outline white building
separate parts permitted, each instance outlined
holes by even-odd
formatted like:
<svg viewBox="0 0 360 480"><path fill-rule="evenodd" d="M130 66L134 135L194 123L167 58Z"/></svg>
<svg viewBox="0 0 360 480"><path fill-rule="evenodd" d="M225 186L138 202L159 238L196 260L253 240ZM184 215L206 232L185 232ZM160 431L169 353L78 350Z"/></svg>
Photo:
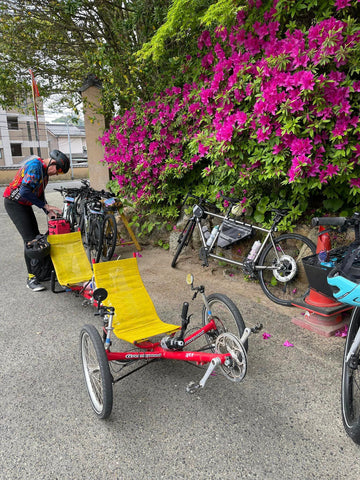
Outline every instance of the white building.
<svg viewBox="0 0 360 480"><path fill-rule="evenodd" d="M46 127L48 139L49 151L57 149L68 155L71 155L73 159L80 161L86 161L87 159L86 136L84 127L65 124L63 123L47 123Z"/></svg>
<svg viewBox="0 0 360 480"><path fill-rule="evenodd" d="M43 114L42 108L39 108L38 114L39 132L37 126L34 114L28 113L21 113L15 110L3 110L0 106L0 166L10 166L20 163L27 157L31 155L38 155L43 158L47 158L49 153L47 136L45 124L45 118ZM41 106L39 101L39 107Z"/></svg>

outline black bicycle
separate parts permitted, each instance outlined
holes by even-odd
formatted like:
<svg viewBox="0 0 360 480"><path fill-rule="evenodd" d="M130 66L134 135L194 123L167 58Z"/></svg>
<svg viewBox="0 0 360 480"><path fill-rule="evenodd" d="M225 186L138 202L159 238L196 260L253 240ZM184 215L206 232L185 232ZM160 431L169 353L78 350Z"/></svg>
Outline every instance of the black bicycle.
<svg viewBox="0 0 360 480"><path fill-rule="evenodd" d="M217 207L202 197L189 194L185 197L184 206L189 198L195 199L196 203L192 206L192 215L188 220L178 239L178 245L171 266L175 267L181 253L189 243L197 225L202 245L199 254L203 266L208 266L208 259L212 258L242 267L245 274L258 279L266 296L274 302L286 306L291 306L294 299L305 296L308 290L308 281L302 263L302 259L316 252L316 246L312 241L303 235L291 233L275 236L278 224L290 211L286 209L272 209L274 214L273 223L270 229L250 224L236 218L232 214L239 204L239 199L222 196L222 198L228 202L229 206L224 216L214 212ZM261 242L257 240L248 256L242 261L234 260L215 254L216 247L224 248L254 235L255 232L261 232L265 237ZM216 224L210 234L205 220L209 218L215 220Z"/></svg>

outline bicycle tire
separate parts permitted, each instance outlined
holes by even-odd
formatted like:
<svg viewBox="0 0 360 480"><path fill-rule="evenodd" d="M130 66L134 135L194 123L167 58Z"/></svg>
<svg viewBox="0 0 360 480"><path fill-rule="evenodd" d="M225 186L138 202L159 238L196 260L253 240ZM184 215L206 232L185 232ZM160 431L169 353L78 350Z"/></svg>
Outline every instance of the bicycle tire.
<svg viewBox="0 0 360 480"><path fill-rule="evenodd" d="M116 247L117 239L117 225L115 217L112 213L105 214L103 225L103 242L101 252L101 259L104 261L108 261L112 259Z"/></svg>
<svg viewBox="0 0 360 480"><path fill-rule="evenodd" d="M196 220L190 219L181 233L178 240L178 246L175 253L171 263L171 268L175 268L178 258L184 247L187 246L190 240L194 230L196 224Z"/></svg>
<svg viewBox="0 0 360 480"><path fill-rule="evenodd" d="M207 296L207 301L209 309L204 305L202 309L202 322L203 326L209 322L211 318L214 320L218 330L205 334L210 345L214 345L210 349L215 353L215 342L217 337L222 333L227 332L231 333L240 339L244 333L245 327L245 323L239 310L232 300L224 294L215 293ZM245 351L248 351L248 340L244 344Z"/></svg>
<svg viewBox="0 0 360 480"><path fill-rule="evenodd" d="M75 205L75 209L76 215L80 215L78 217L77 223L80 231L83 236L85 232L85 219L86 211L85 213L87 199L81 199L78 204Z"/></svg>
<svg viewBox="0 0 360 480"><path fill-rule="evenodd" d="M88 253L88 257L91 263L93 259L97 264L100 260L102 251L103 237L103 226L102 217L100 221L99 215L93 215L95 216L90 216L89 221L90 222L89 229L89 236L87 248Z"/></svg>
<svg viewBox="0 0 360 480"><path fill-rule="evenodd" d="M92 325L85 325L82 329L80 335L80 353L87 390L89 395L92 407L95 413L99 418L104 419L108 417L112 410L113 400L112 375L111 375L106 353L100 336L96 328Z"/></svg>
<svg viewBox="0 0 360 480"><path fill-rule="evenodd" d="M65 219L70 225L71 232L72 231L74 231L76 226L76 219L74 211L74 207L72 204L67 210Z"/></svg>
<svg viewBox="0 0 360 480"><path fill-rule="evenodd" d="M302 258L316 253L316 245L308 238L298 234L284 234L274 239L275 248L277 252L283 259L281 263L282 270L268 269L258 270L259 281L262 289L267 297L275 303L285 306L292 306L292 302L297 298L305 296L309 288L308 282L304 268L302 264ZM277 256L271 243L263 251L258 262L258 266L271 266L277 264Z"/></svg>
<svg viewBox="0 0 360 480"><path fill-rule="evenodd" d="M360 327L360 308L355 308L352 314L349 326L344 352L342 373L341 394L341 404L343 425L348 435L356 444L360 444L360 364L360 348L358 348L353 359L354 364L350 365L346 360L349 350Z"/></svg>

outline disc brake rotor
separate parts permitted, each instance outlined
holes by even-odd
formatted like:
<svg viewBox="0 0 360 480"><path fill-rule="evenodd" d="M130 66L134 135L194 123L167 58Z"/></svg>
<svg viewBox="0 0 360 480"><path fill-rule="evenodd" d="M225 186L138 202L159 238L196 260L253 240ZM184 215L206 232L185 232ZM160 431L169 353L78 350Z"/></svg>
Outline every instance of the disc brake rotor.
<svg viewBox="0 0 360 480"><path fill-rule="evenodd" d="M297 267L294 258L288 255L283 255L278 259L280 260L275 262L275 266L280 268L273 270L273 274L277 281L285 283L293 279L297 271Z"/></svg>
<svg viewBox="0 0 360 480"><path fill-rule="evenodd" d="M247 370L247 354L240 340L236 336L229 332L224 332L217 337L215 345L215 353L225 354L229 353L231 357L226 363L220 365L222 372L230 381L239 382L245 377Z"/></svg>

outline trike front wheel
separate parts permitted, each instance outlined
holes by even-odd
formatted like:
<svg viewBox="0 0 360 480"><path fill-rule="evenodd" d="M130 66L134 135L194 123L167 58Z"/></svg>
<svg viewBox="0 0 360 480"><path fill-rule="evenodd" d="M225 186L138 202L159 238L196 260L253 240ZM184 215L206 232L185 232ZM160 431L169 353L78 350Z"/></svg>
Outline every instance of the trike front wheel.
<svg viewBox="0 0 360 480"><path fill-rule="evenodd" d="M357 348L353 356L346 362L347 357L356 335L360 328L360 309L357 308L353 311L350 323L345 346L343 363L341 393L342 415L344 427L347 433L355 443L360 444L360 348Z"/></svg>
<svg viewBox="0 0 360 480"><path fill-rule="evenodd" d="M96 328L92 325L86 325L81 329L80 340L80 351L85 381L93 409L99 418L104 419L110 415L112 409L113 399L112 379L106 354L102 340Z"/></svg>
<svg viewBox="0 0 360 480"><path fill-rule="evenodd" d="M226 332L231 333L240 339L242 336L245 329L245 324L239 310L228 296L221 294L215 293L207 296L208 310L204 304L202 311L202 322L204 326L210 322L213 319L216 325L216 330L209 331L206 335L209 344L212 351L215 352L215 342L217 337L221 334ZM248 348L248 344L247 340L244 344L246 352Z"/></svg>
<svg viewBox="0 0 360 480"><path fill-rule="evenodd" d="M302 263L302 259L315 253L316 251L316 246L310 239L298 234L285 234L273 239L275 248L271 242L264 250L261 255L257 266L261 268L258 271L260 285L267 297L275 303L285 306L291 306L293 301L297 298L304 297L309 287L305 271Z"/></svg>

